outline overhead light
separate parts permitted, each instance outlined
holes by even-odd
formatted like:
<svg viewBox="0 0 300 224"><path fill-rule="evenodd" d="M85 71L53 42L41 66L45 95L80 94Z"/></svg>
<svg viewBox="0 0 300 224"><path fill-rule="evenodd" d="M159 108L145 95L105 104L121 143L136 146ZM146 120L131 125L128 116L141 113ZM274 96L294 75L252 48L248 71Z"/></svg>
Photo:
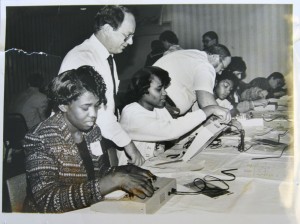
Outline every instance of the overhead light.
<svg viewBox="0 0 300 224"><path fill-rule="evenodd" d="M81 7L83 8L80 8L81 11L84 11L88 8Z"/></svg>

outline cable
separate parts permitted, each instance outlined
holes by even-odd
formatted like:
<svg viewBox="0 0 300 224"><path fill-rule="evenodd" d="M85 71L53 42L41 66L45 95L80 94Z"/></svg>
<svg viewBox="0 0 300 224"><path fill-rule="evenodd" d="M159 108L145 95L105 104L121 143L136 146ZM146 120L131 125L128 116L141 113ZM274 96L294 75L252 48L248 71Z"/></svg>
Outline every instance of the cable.
<svg viewBox="0 0 300 224"><path fill-rule="evenodd" d="M278 134L278 143L280 143L280 138L284 136L288 133L289 130L285 131L284 133L280 134Z"/></svg>
<svg viewBox="0 0 300 224"><path fill-rule="evenodd" d="M273 121L279 118L283 118L283 119L288 121L290 120L285 117L287 116L280 115L282 116L277 116L273 118L269 119L266 119L264 116L262 117L264 121L269 122Z"/></svg>
<svg viewBox="0 0 300 224"><path fill-rule="evenodd" d="M287 144L282 150L281 154L278 156L264 157L260 157L252 158L252 160L258 160L267 159L278 158L282 158L280 157L284 154L283 153L288 146Z"/></svg>
<svg viewBox="0 0 300 224"><path fill-rule="evenodd" d="M261 134L256 134L256 136L262 136L267 134L273 131L274 129L273 127L272 129L265 133Z"/></svg>
<svg viewBox="0 0 300 224"><path fill-rule="evenodd" d="M240 129L236 126L232 124L227 124L225 125L234 127L239 131L240 135L240 142L238 146L237 147L239 152L243 152L245 151L244 147L245 147L244 141L245 135L245 131L242 129Z"/></svg>
<svg viewBox="0 0 300 224"><path fill-rule="evenodd" d="M221 173L223 174L232 177L229 179L222 179L209 175L204 176L204 178L203 179L199 178L195 178L191 184L189 185L193 185L190 187L195 187L195 188L200 190L192 192L188 191L189 192L183 191L177 191L174 189L173 188L171 192L169 192L169 194L182 195L197 195L203 193L204 191L208 192L207 191L211 192L214 191L223 192L229 190L229 185L225 182L230 181L232 181L236 179L236 176L233 174L228 172L230 171L234 171L239 169L230 169L226 170L222 170ZM219 182L225 185L225 188L221 188L216 186L216 188L207 187L210 182Z"/></svg>

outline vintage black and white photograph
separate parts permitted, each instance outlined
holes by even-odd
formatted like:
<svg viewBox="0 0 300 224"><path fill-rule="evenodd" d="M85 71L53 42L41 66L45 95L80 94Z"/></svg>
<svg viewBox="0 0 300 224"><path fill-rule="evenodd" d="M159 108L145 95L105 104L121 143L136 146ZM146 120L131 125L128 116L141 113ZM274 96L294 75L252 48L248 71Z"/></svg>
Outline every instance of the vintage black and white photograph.
<svg viewBox="0 0 300 224"><path fill-rule="evenodd" d="M296 223L300 221L296 211L299 206L298 172L297 101L299 81L296 64L299 57L296 48L300 36L299 27L298 6L293 2L189 2L119 2L74 0L74 2L49 0L44 3L31 0L1 0L0 46L1 50L1 103L2 151L1 180L2 186L0 223L32 223L56 223L61 219L67 223L97 222L102 221L129 223L144 222L174 223L207 221L228 223L223 218L228 217L231 223L268 223Z"/></svg>

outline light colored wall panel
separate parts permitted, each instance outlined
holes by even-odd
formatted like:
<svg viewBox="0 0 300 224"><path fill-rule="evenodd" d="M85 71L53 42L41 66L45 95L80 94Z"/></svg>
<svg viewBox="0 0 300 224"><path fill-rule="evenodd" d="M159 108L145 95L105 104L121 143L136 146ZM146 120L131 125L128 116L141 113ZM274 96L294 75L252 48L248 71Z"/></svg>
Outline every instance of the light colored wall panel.
<svg viewBox="0 0 300 224"><path fill-rule="evenodd" d="M246 81L248 81L258 76L267 76L274 71L278 71L287 74L291 69L290 63L291 57L291 51L289 47L291 43L292 29L289 23L290 16L292 15L292 5L222 5L217 4L213 5L164 5L162 22L172 22L172 30L178 35L181 45L185 48L191 48L202 49L202 35L206 32L212 30L219 34L219 42L227 46L231 52L233 56L242 56L246 62L248 67Z"/></svg>

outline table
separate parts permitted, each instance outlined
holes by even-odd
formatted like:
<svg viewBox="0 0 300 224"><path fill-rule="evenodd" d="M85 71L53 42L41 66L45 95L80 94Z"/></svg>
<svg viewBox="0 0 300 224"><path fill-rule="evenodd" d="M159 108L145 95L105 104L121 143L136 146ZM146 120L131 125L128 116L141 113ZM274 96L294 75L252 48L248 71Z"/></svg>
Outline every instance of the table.
<svg viewBox="0 0 300 224"><path fill-rule="evenodd" d="M280 156L284 146L275 147L258 145L254 145L255 139L264 138L278 140L278 135L282 134L279 141L288 144L293 145L293 133L287 132L283 129L277 129L264 126L258 127L249 127L245 128L245 148L249 150L243 152L239 152L236 147L240 138L232 138L225 136L221 137L222 146L218 148L214 148L208 147L196 156L191 162L204 164L203 168L197 171L181 170L171 171L148 168L154 172L159 176L176 178L178 191L186 188L182 185L192 181L195 178L202 178L206 175L212 175L221 178L228 179L228 176L221 173L222 170L233 169L238 169L230 172L236 176L235 181L227 182L230 188L229 190L232 194L224 195L217 198L211 198L202 194L190 196L191 195L175 195L151 218L162 215L169 215L183 217L187 215L187 220L195 216L199 216L208 220L212 217L228 217L252 217L247 220L252 222L253 217L260 217L258 220L268 220L272 219L273 223L297 223L294 208L297 194L294 182L294 156L293 147L288 147L282 154L281 158L273 158L252 160L254 158ZM88 208L79 210L72 212L81 213L96 214ZM165 153L174 153L171 149ZM235 223L242 223L239 221L232 221Z"/></svg>

